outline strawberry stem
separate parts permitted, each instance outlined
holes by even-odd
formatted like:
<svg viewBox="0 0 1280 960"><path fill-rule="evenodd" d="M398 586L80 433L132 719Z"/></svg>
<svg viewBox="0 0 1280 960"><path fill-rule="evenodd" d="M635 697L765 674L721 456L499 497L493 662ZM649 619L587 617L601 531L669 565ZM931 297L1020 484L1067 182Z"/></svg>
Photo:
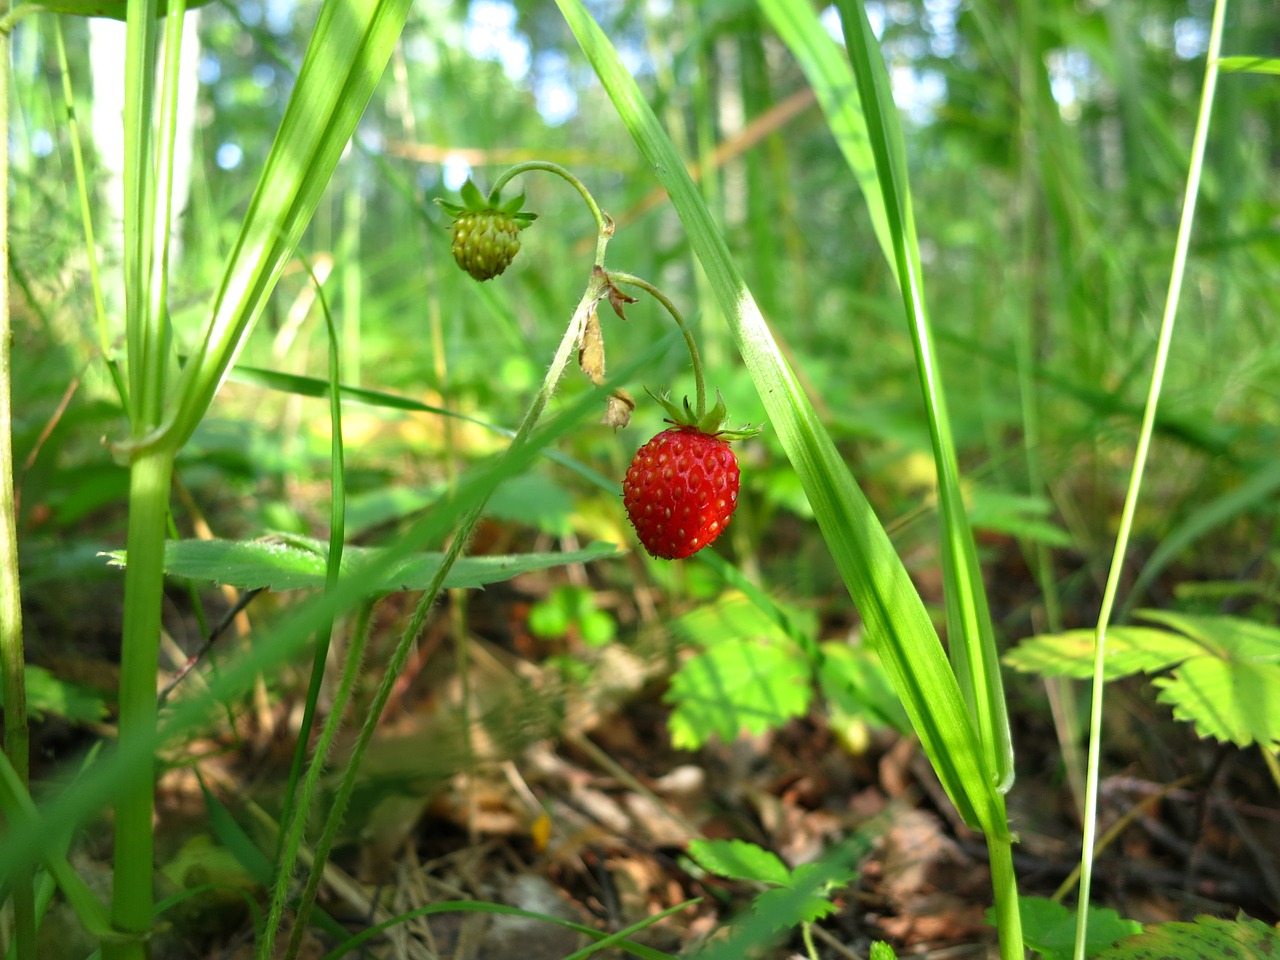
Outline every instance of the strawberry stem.
<svg viewBox="0 0 1280 960"><path fill-rule="evenodd" d="M516 164L501 174L494 183L490 195L490 201L495 202L503 186L517 176L523 173L536 170L552 173L562 178L577 190L583 198L597 223L597 240L595 265L603 267L605 249L614 231L614 225L612 219L602 212L591 193L583 183L567 169L550 161L534 160Z"/></svg>
<svg viewBox="0 0 1280 960"><path fill-rule="evenodd" d="M700 422L706 414L706 394L702 362L695 340L681 313L671 300L660 290L649 282L630 274L612 271L609 276L616 283L626 284L639 288L654 297L671 315L682 332L690 354L695 378L695 397L696 419Z"/></svg>

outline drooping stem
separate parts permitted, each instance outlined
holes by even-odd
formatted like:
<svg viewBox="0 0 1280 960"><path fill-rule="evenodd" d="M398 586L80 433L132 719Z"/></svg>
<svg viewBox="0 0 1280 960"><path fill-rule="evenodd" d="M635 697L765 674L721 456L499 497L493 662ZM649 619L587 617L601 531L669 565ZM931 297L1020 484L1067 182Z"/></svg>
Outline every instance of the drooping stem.
<svg viewBox="0 0 1280 960"><path fill-rule="evenodd" d="M564 167L549 161L536 160L523 162L510 168L500 175L495 182L490 194L491 202L496 198L502 187L515 177L523 173L536 170L552 173L562 178L576 189L583 198L596 221L598 233L595 260L595 265L603 267L605 249L614 229L612 219L602 212L591 193L581 181Z"/></svg>
<svg viewBox="0 0 1280 960"><path fill-rule="evenodd" d="M662 291L647 281L633 275L614 271L609 277L615 282L637 287L652 296L668 311L682 332L689 351L695 379L695 410L697 418L701 420L706 415L706 394L703 367L699 351L692 333L678 308Z"/></svg>

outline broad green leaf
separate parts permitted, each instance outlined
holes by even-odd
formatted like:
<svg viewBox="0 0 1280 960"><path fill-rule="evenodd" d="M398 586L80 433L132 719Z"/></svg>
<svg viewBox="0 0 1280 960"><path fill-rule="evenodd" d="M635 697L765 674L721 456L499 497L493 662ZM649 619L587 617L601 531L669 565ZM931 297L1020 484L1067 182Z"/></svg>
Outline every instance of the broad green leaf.
<svg viewBox="0 0 1280 960"><path fill-rule="evenodd" d="M1241 915L1237 920L1228 920L1202 915L1193 922L1172 922L1157 924L1098 955L1097 960L1220 960L1224 958L1266 958L1280 955L1280 932L1258 920Z"/></svg>
<svg viewBox="0 0 1280 960"><path fill-rule="evenodd" d="M765 642L735 639L718 641L708 652L689 658L673 676L665 700L675 706L668 723L673 745L681 749L697 749L715 735L729 743L743 731L758 735L806 712L812 693L809 665L798 651Z"/></svg>
<svg viewBox="0 0 1280 960"><path fill-rule="evenodd" d="M1054 508L1045 498L980 487L970 489L967 499L969 506L969 518L973 529L1003 533L1026 540L1042 542L1051 546L1069 548L1076 542L1069 533L1047 519Z"/></svg>
<svg viewBox="0 0 1280 960"><path fill-rule="evenodd" d="M856 863L870 849L868 836L860 834L838 847L827 852L820 860L801 866L794 871L788 885L769 890L757 897L750 912L736 918L728 927L727 936L717 938L695 955L701 960L735 960L754 955L776 937L779 931L792 928L798 924L822 916L832 908L830 892L847 884L856 876Z"/></svg>
<svg viewBox="0 0 1280 960"><path fill-rule="evenodd" d="M795 872L792 884L765 891L756 898L752 907L758 916L768 919L774 930L790 928L802 923L810 923L835 912L836 906L829 895L834 889L843 886L852 878L852 874L842 877L835 875L822 862L801 865Z"/></svg>
<svg viewBox="0 0 1280 960"><path fill-rule="evenodd" d="M1280 663L1242 662L1234 658L1195 657L1185 662L1168 677L1157 678L1158 700L1172 707L1175 718L1192 723L1199 735L1246 747L1256 742L1264 749L1274 751L1280 748Z"/></svg>
<svg viewBox="0 0 1280 960"><path fill-rule="evenodd" d="M727 840L714 840L696 839L689 842L688 853L704 870L724 878L780 885L791 883L792 874L777 855L747 841L737 839Z"/></svg>
<svg viewBox="0 0 1280 960"><path fill-rule="evenodd" d="M1019 897L1019 903L1026 945L1039 953L1044 960L1068 960L1072 957L1076 934L1077 912L1057 902L1043 897ZM1090 908L1084 955L1091 957L1125 937L1141 932L1143 926L1135 921L1125 920L1113 909L1094 906ZM994 919L989 910L988 921Z"/></svg>
<svg viewBox="0 0 1280 960"><path fill-rule="evenodd" d="M774 642L785 642L793 637L775 617L762 618L760 608L745 595L736 591L723 594L711 603L705 603L676 619L672 625L679 634L690 642L712 646L720 642L733 639L756 639ZM812 616L787 609L790 624L804 624L800 629L811 635L817 628ZM775 601L774 605L780 612L784 608Z"/></svg>
<svg viewBox="0 0 1280 960"><path fill-rule="evenodd" d="M1280 747L1280 628L1228 616L1201 616L1162 611L1140 611L1139 616L1167 624L1175 629L1127 626L1111 628L1107 634L1105 678L1110 680L1140 672L1147 673L1169 670L1169 675L1156 679L1159 701L1171 705L1177 719L1193 722L1198 734L1246 747L1257 741L1265 750ZM1032 637L1005 656L1005 661L1021 671L1083 678L1091 675L1095 636L1092 630L1077 630L1061 634Z"/></svg>
<svg viewBox="0 0 1280 960"><path fill-rule="evenodd" d="M723 237L668 136L611 44L579 0L556 1L624 124L678 212L770 419L768 427L778 438L802 483L833 557L941 781L965 820L995 835L1007 835L1003 798L996 790L997 775L984 758L970 714L923 603L892 544L783 355L733 260Z"/></svg>
<svg viewBox="0 0 1280 960"><path fill-rule="evenodd" d="M1170 631L1148 627L1122 626L1110 628L1107 632L1105 679L1109 681L1141 672L1158 672L1201 652L1203 648L1192 640ZM1004 656L1004 663L1022 672L1036 673L1042 676L1061 676L1082 679L1092 676L1096 635L1093 629L1079 629L1051 635L1039 635L1026 639Z"/></svg>
<svg viewBox="0 0 1280 960"><path fill-rule="evenodd" d="M323 589L326 577L326 545L310 538L291 537L286 540L264 541L185 540L166 543L165 571L168 575L235 586L242 589ZM465 556L457 560L445 580L445 587L474 588L507 580L522 573L618 556L617 546L601 543L575 552L484 556ZM443 553L429 553L405 558L388 565L384 559L389 553L387 549L346 547L341 563L344 578L372 568L381 570L376 580L361 579L368 593L383 593L425 588L437 570ZM119 566L127 566L127 558L122 550L109 554Z"/></svg>

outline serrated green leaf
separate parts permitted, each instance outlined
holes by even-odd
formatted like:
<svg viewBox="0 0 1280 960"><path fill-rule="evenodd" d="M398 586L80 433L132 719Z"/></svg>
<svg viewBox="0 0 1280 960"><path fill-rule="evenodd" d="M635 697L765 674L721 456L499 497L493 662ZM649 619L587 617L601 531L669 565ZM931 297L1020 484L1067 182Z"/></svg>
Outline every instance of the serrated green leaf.
<svg viewBox="0 0 1280 960"><path fill-rule="evenodd" d="M871 946L869 956L869 960L897 960L897 956L894 950L888 943L881 941L874 941Z"/></svg>
<svg viewBox="0 0 1280 960"><path fill-rule="evenodd" d="M711 873L724 878L782 885L791 883L792 874L779 857L753 843L741 840L715 840L695 839L690 842L688 849L689 854L699 866Z"/></svg>
<svg viewBox="0 0 1280 960"><path fill-rule="evenodd" d="M836 907L830 896L833 891L847 884L856 875L853 871L820 861L799 866L793 873L791 882L788 886L766 891L757 897L753 906L755 913L769 921L773 929L782 929L817 920L834 912Z"/></svg>
<svg viewBox="0 0 1280 960"><path fill-rule="evenodd" d="M702 605L678 618L673 624L678 635L691 642L711 646L724 640L741 639L756 639L778 642L787 641L789 636L775 618L762 617L760 609L743 593L732 591L723 594L712 603ZM785 611L794 628L811 634L817 628L812 614L787 607Z"/></svg>
<svg viewBox="0 0 1280 960"><path fill-rule="evenodd" d="M729 743L744 730L758 735L806 712L812 693L808 663L792 649L758 641L733 639L719 641L710 650L687 661L673 677L665 700L675 706L668 724L674 747L694 750L714 735Z"/></svg>
<svg viewBox="0 0 1280 960"><path fill-rule="evenodd" d="M1148 673L1171 669L1170 675L1156 680L1160 701L1173 707L1175 718L1192 722L1199 734L1247 747L1255 742L1270 750L1280 746L1280 629L1235 617L1194 615L1165 611L1143 610L1138 615L1175 628L1117 627L1108 631L1106 678L1110 680L1140 672ZM1094 631L1084 630L1029 639L1005 656L1005 662L1022 671L1082 678L1091 675L1094 644Z"/></svg>
<svg viewBox="0 0 1280 960"><path fill-rule="evenodd" d="M1212 657L1197 657L1183 663L1171 676L1157 679L1158 700L1172 707L1175 718L1192 723L1199 735L1233 743L1243 748L1256 742L1269 751L1280 748L1280 664L1250 663Z"/></svg>
<svg viewBox="0 0 1280 960"><path fill-rule="evenodd" d="M322 589L326 583L325 547L320 541L291 537L289 541L184 540L166 543L165 570L168 575L227 584L243 589ZM618 552L616 545L600 543L572 553L545 553L461 558L455 563L445 582L446 587L475 588L509 579L521 573L616 556ZM428 552L402 561L368 586L371 594L426 588L444 555ZM344 552L342 567L344 577L379 563L384 549L348 547ZM123 566L128 562L123 550L108 554L114 563Z"/></svg>
<svg viewBox="0 0 1280 960"><path fill-rule="evenodd" d="M1181 632L1201 644L1205 652L1220 656L1255 662L1280 662L1280 628L1233 616L1186 614L1174 611L1144 610L1137 612L1144 619L1158 622Z"/></svg>
<svg viewBox="0 0 1280 960"><path fill-rule="evenodd" d="M1201 915L1193 922L1170 922L1150 926L1143 932L1101 953L1096 960L1222 960L1227 957L1251 960L1280 956L1280 932L1257 920L1242 916L1234 921Z"/></svg>
<svg viewBox="0 0 1280 960"><path fill-rule="evenodd" d="M1105 679L1109 681L1137 673L1157 672L1203 652L1203 648L1192 640L1167 630L1144 627L1122 626L1109 629L1107 635ZM1040 635L1024 640L1003 658L1005 663L1022 672L1038 673L1042 676L1063 676L1081 679L1092 676L1096 633L1092 630L1071 630L1063 633Z"/></svg>

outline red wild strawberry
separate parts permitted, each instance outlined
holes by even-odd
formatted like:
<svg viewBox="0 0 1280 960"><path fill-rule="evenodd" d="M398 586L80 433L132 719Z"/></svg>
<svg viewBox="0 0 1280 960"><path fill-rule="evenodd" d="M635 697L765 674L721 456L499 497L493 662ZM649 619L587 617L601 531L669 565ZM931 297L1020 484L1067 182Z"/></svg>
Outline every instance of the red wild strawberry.
<svg viewBox="0 0 1280 960"><path fill-rule="evenodd" d="M642 544L652 556L662 559L679 559L687 557L715 541L729 523L736 506L740 480L737 459L726 440L691 425L677 425L660 433L637 451L623 482L624 505Z"/></svg>

